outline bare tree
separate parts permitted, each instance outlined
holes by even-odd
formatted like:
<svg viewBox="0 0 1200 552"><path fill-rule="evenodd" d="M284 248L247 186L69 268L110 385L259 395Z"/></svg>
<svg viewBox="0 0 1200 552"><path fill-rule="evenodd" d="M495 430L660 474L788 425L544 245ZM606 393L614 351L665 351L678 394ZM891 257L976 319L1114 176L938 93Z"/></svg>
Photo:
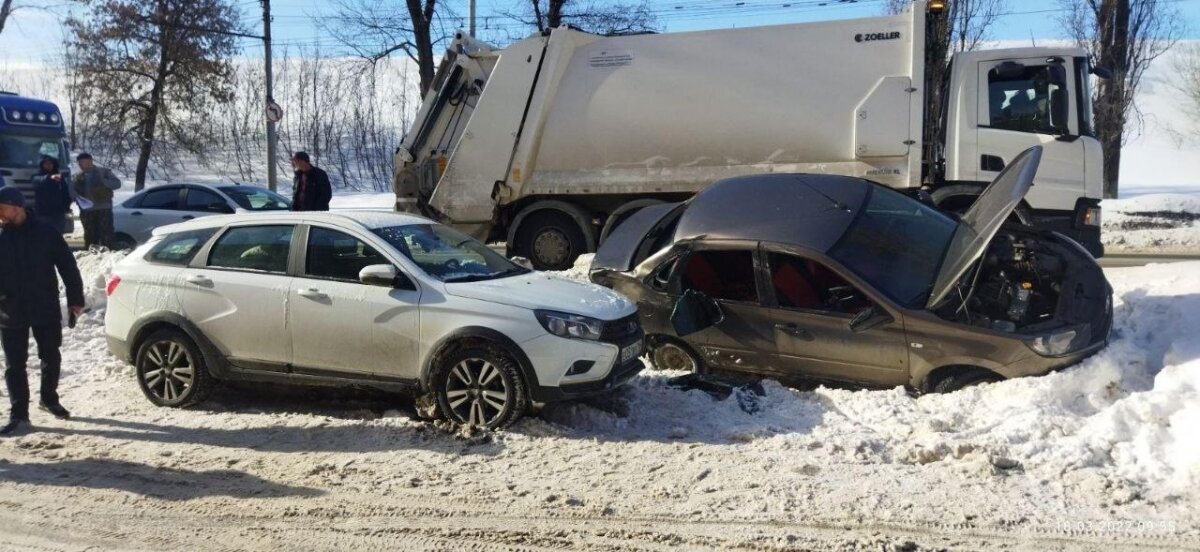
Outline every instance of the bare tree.
<svg viewBox="0 0 1200 552"><path fill-rule="evenodd" d="M205 98L229 100L230 57L237 51L233 36L236 31L237 11L225 0L94 0L82 18L70 18L66 23L78 55L79 86L82 100L97 114L103 114L114 153L123 160L126 151L136 151L135 188L143 189L157 140L164 138L188 152L198 152L208 143L202 131L204 114L189 108Z"/></svg>
<svg viewBox="0 0 1200 552"><path fill-rule="evenodd" d="M1104 159L1104 197L1114 199L1118 195L1121 150L1128 137L1126 131L1131 115L1140 118L1135 99L1142 78L1152 62L1175 44L1182 32L1182 19L1169 0L1060 0L1065 12L1063 22L1080 46L1086 49L1097 64L1113 71L1113 78L1101 80L1096 90L1093 104L1096 132L1101 143Z"/></svg>
<svg viewBox="0 0 1200 552"><path fill-rule="evenodd" d="M990 29L1003 13L1006 6L1004 0L948 0L945 7L945 15L941 18L944 23L937 29L928 29L932 33L936 33L945 45L955 51L971 51L976 49L988 38ZM913 4L912 0L886 0L885 9L889 14L898 14Z"/></svg>
<svg viewBox="0 0 1200 552"><path fill-rule="evenodd" d="M1180 104L1187 121L1176 121L1168 126L1167 131L1178 148L1187 143L1196 143L1197 130L1200 129L1200 44L1190 43L1182 43L1176 47L1171 66L1173 76L1169 85L1175 90L1181 100Z"/></svg>
<svg viewBox="0 0 1200 552"><path fill-rule="evenodd" d="M0 0L0 33L2 33L8 20L14 9L14 0Z"/></svg>
<svg viewBox="0 0 1200 552"><path fill-rule="evenodd" d="M608 2L601 0L580 1L576 0L523 0L521 11L506 15L525 24L535 27L541 32L567 24L598 34L624 34L655 31L658 27L658 21L647 0L636 3Z"/></svg>
<svg viewBox="0 0 1200 552"><path fill-rule="evenodd" d="M420 91L423 96L432 85L435 74L434 46L452 34L438 16L443 7L434 0L404 0L403 5L395 0L336 0L336 18L341 24L332 30L338 40L354 51L358 56L373 64L397 52L403 52L417 64L420 77Z"/></svg>

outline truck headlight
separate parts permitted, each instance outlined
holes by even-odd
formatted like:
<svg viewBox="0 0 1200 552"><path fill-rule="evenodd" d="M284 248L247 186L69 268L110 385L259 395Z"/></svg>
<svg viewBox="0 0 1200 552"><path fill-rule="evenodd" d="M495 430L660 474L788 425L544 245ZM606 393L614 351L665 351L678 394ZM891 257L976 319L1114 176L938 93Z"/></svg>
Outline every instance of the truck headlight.
<svg viewBox="0 0 1200 552"><path fill-rule="evenodd" d="M593 318L561 312L542 310L536 310L535 315L544 328L551 334L561 337L594 340L600 340L604 322Z"/></svg>
<svg viewBox="0 0 1200 552"><path fill-rule="evenodd" d="M1026 338L1025 342L1028 347L1041 356L1059 356L1067 354L1082 347L1090 338L1091 333L1089 325L1084 325L1034 336Z"/></svg>
<svg viewBox="0 0 1200 552"><path fill-rule="evenodd" d="M1084 225L1091 226L1101 226L1101 214L1102 212L1100 206L1087 208L1083 215L1082 221Z"/></svg>

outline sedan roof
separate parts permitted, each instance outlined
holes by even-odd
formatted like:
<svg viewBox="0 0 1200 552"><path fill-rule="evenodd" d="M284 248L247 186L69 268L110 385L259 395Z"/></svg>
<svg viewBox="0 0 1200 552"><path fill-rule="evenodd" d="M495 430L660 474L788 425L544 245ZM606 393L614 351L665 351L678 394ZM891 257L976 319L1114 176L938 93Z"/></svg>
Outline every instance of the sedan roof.
<svg viewBox="0 0 1200 552"><path fill-rule="evenodd" d="M794 174L768 174L732 178L719 181L695 196L682 214L675 233L675 240L699 239L718 240L750 240L801 245L820 252L827 252L844 233L862 206L873 184L860 178L832 175Z"/></svg>

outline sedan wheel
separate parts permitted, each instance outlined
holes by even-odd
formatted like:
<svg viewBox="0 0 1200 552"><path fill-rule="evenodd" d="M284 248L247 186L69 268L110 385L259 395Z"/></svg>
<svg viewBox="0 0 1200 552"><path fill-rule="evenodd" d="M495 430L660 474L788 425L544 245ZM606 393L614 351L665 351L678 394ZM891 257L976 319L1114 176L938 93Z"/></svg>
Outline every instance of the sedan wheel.
<svg viewBox="0 0 1200 552"><path fill-rule="evenodd" d="M527 403L526 393L515 364L503 352L490 348L469 348L451 356L442 364L434 381L438 383L437 398L442 414L450 421L458 425L488 429L495 429L508 425L524 413Z"/></svg>
<svg viewBox="0 0 1200 552"><path fill-rule="evenodd" d="M211 385L203 360L196 346L186 334L173 330L164 330L149 337L140 347L136 360L137 376L141 389L150 401L159 406L183 407L197 403L206 396Z"/></svg>
<svg viewBox="0 0 1200 552"><path fill-rule="evenodd" d="M651 358L654 367L661 370L674 370L692 372L699 372L700 361L696 358L690 350L679 344L672 341L665 341L655 346Z"/></svg>

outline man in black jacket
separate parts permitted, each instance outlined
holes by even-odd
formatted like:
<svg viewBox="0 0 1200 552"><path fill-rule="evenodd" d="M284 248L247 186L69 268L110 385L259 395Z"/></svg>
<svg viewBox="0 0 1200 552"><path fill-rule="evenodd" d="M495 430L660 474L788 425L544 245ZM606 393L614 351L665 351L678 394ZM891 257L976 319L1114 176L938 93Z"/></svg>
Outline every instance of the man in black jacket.
<svg viewBox="0 0 1200 552"><path fill-rule="evenodd" d="M331 185L328 176L325 171L311 164L309 155L305 152L299 151L294 154L292 160L295 171L294 182L294 190L292 211L328 211L332 193Z"/></svg>
<svg viewBox="0 0 1200 552"><path fill-rule="evenodd" d="M0 435L16 434L28 429L30 395L26 370L29 335L33 335L41 362L41 408L61 419L70 418L69 412L60 404L57 389L61 365L62 318L60 310L57 273L62 279L66 290L68 307L72 316L81 315L84 303L82 279L75 260L60 231L38 218L33 211L25 208L25 200L18 189L0 187L0 336L7 365L5 379L11 403L10 421L0 429Z"/></svg>

